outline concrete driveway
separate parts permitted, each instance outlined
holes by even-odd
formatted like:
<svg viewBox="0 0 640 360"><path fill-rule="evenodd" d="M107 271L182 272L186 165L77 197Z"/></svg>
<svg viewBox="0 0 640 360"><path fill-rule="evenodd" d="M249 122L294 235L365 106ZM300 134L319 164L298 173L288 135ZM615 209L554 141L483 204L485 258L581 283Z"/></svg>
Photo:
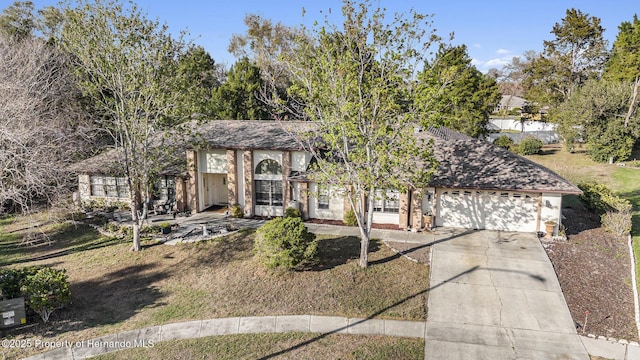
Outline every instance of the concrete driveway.
<svg viewBox="0 0 640 360"><path fill-rule="evenodd" d="M438 235L433 243L430 281L431 289L428 300L429 312L426 333L425 359L590 359L578 336L552 265L535 234L488 231L451 230Z"/></svg>

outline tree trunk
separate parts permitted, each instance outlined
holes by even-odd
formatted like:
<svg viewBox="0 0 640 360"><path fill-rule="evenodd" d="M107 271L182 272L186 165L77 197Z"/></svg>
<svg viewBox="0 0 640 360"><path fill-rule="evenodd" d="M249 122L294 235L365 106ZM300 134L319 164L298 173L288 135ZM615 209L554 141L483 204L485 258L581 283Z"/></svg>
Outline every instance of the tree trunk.
<svg viewBox="0 0 640 360"><path fill-rule="evenodd" d="M140 235L140 221L137 209L137 203L134 199L131 203L131 210L133 226L133 242L131 250L136 252L141 250Z"/></svg>
<svg viewBox="0 0 640 360"><path fill-rule="evenodd" d="M637 99L638 93L638 88L640 85L640 78L636 77L634 84L633 93L631 101L629 107L628 112L625 118L624 125L625 128L627 128L630 120L632 116L635 109L635 104Z"/></svg>
<svg viewBox="0 0 640 360"><path fill-rule="evenodd" d="M361 247L359 264L361 268L368 268L368 251L371 235L371 229L373 218L373 208L375 197L375 190L370 190L367 197L366 202L366 206L362 204L362 200L359 200L362 211L362 215L366 215L366 223L361 224L360 228L361 238Z"/></svg>
<svg viewBox="0 0 640 360"><path fill-rule="evenodd" d="M362 230L361 233L361 244L360 257L359 264L361 268L367 268L368 264L368 252L369 242L370 240L368 234L365 234Z"/></svg>

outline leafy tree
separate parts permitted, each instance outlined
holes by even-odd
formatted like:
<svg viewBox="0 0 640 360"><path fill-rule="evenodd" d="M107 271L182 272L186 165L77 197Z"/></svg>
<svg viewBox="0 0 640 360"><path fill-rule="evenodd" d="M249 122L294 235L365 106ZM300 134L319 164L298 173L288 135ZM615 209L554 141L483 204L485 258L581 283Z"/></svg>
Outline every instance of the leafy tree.
<svg viewBox="0 0 640 360"><path fill-rule="evenodd" d="M412 12L408 17L398 15L388 22L383 9L371 9L371 2L357 3L344 0L342 11L344 21L341 27L327 22L305 31L304 35L296 38L295 51L282 53L280 64L294 84L288 91L304 112L299 115L310 121L309 132L297 132L301 144L317 158L314 175L317 180L331 185L343 192L355 213L361 236L360 267L368 266L368 251L376 190L394 189L405 191L411 187L418 192L425 187L434 169L434 162L431 147L420 142L414 134L414 129L418 124L418 112L410 108L418 83L415 79L418 64L423 62L422 56L437 39L430 27L429 17ZM292 103L284 101L275 104L284 105Z"/></svg>
<svg viewBox="0 0 640 360"><path fill-rule="evenodd" d="M179 60L188 48L182 37L174 38L168 34L167 26L147 19L133 2L125 6L116 1L97 1L93 2L79 1L76 8L66 7L64 24L61 36L61 45L72 54L80 85L84 94L98 108L102 128L110 134L118 151L117 159L127 179L130 196L129 200L133 223L133 250L140 251L140 228L147 214L147 208L155 174L170 161L174 152L167 149L167 142L161 133L192 115L182 113L180 105L189 93L179 75Z"/></svg>
<svg viewBox="0 0 640 360"><path fill-rule="evenodd" d="M302 35L299 28L287 26L279 22L274 24L270 19L265 19L256 14L249 14L244 17L244 22L247 27L247 33L243 35L237 34L233 34L228 49L230 53L241 59L246 57L252 60L261 70L263 78L280 90L285 89L291 84L285 68L280 65L278 58L282 54L291 52L295 46L297 38Z"/></svg>
<svg viewBox="0 0 640 360"><path fill-rule="evenodd" d="M266 119L270 117L269 107L264 102L259 99L261 91L263 91L263 81L260 75L260 69L256 66L247 58L243 57L232 66L227 75L227 80L220 86L213 90L212 102L212 106L217 117L221 119L253 120Z"/></svg>
<svg viewBox="0 0 640 360"><path fill-rule="evenodd" d="M586 80L599 75L607 56L606 43L603 37L603 29L599 18L591 16L573 8L566 11L566 15L560 22L555 24L551 32L556 38L549 41L544 41L544 53L533 58L524 71L527 76L524 84L528 99L543 104L556 105L571 97L572 93Z"/></svg>
<svg viewBox="0 0 640 360"><path fill-rule="evenodd" d="M248 14L243 21L247 27L247 31L245 35L236 34L232 36L228 50L239 59L248 58L253 64L259 68L264 90L269 87L270 91L263 91L256 95L264 102L272 102L276 97L288 102L287 106L283 106L279 116L284 119L295 118L302 111L297 103L287 96L287 90L292 82L289 73L279 60L285 54L293 52L299 39L305 35L300 27L287 26L279 22L275 23L269 19L265 19L255 14Z"/></svg>
<svg viewBox="0 0 640 360"><path fill-rule="evenodd" d="M0 32L9 37L19 41L32 36L36 26L36 18L34 15L34 4L30 1L16 1L11 5L4 9L0 15Z"/></svg>
<svg viewBox="0 0 640 360"><path fill-rule="evenodd" d="M603 78L608 80L627 81L635 81L640 74L640 21L635 14L632 22L623 22L619 27L619 31L609 58L605 66L603 74Z"/></svg>
<svg viewBox="0 0 640 360"><path fill-rule="evenodd" d="M67 194L67 187L72 182L65 169L80 156L91 149L89 138L94 134L90 122L83 116L76 98L78 93L73 77L67 66L67 56L39 39L27 38L20 40L0 34L0 112L0 197L0 212L29 212L35 205L50 204L63 194Z"/></svg>
<svg viewBox="0 0 640 360"><path fill-rule="evenodd" d="M590 157L597 161L607 161L612 157L616 159L626 159L630 154L634 143L640 135L639 123L639 117L636 115L629 120L629 126L625 126L625 116L628 110L629 100L629 94L632 90L633 84L600 80L601 81L592 80L586 82L568 101L560 106L557 113L559 124L558 130L570 150L578 140L588 143Z"/></svg>
<svg viewBox="0 0 640 360"><path fill-rule="evenodd" d="M624 127L628 127L631 119L635 112L637 105L638 94L640 86L640 21L635 14L632 22L623 22L619 27L619 32L614 44L609 60L606 64L603 76L604 79L616 81L630 82L634 83L633 89L630 98L627 114L625 117Z"/></svg>
<svg viewBox="0 0 640 360"><path fill-rule="evenodd" d="M183 95L184 101L179 104L179 113L204 116L209 117L214 115L210 105L212 98L212 93L222 82L224 77L224 73L222 69L202 46L190 46L185 53L179 56L177 74L179 81L178 86Z"/></svg>
<svg viewBox="0 0 640 360"><path fill-rule="evenodd" d="M15 1L13 4L4 9L0 17L0 33L19 41L20 40L32 37L40 37L47 41L54 40L54 35L61 25L63 20L61 11L52 5L35 11L33 2L29 1Z"/></svg>
<svg viewBox="0 0 640 360"><path fill-rule="evenodd" d="M499 102L501 97L495 80L486 77L472 65L465 45L454 46L441 45L439 50L433 62L425 64L425 69L418 76L419 82L426 88L419 92L416 101L416 107L425 114L425 125L432 124L446 126L471 136L476 137L486 134L489 117ZM432 89L439 89L434 100ZM421 99L422 95L426 95L426 100Z"/></svg>

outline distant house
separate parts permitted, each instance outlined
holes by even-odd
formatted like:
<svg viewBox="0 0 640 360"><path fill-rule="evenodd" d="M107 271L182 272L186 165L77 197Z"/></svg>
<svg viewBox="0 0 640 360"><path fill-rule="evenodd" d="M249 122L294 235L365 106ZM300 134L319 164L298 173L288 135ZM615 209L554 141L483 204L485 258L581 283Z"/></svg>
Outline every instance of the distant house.
<svg viewBox="0 0 640 360"><path fill-rule="evenodd" d="M517 108L522 110L527 103L528 103L526 99L513 95L503 95L500 101L493 112L498 113L504 111L509 112Z"/></svg>
<svg viewBox="0 0 640 360"><path fill-rule="evenodd" d="M433 128L415 133L417 137L433 140L435 156L439 163L437 171L426 188L402 193L397 191L380 189L373 211L373 223L397 225L400 229L424 227L423 214L434 214L436 226L509 231L533 232L543 230L545 221L561 222L562 194L580 194L579 189L552 171L520 156L481 140L477 140L445 128ZM310 125L304 122L250 121L233 121L220 120L207 122L196 131L201 137L200 146L187 149L185 172L173 171L159 187L165 186L173 188L160 192L174 195L179 208L199 213L214 205L239 205L247 216L282 216L288 206L298 207L306 218L342 220L350 206L339 190L311 180L309 166L314 160L310 154L299 147L291 132ZM105 196L119 197L117 177L97 172L95 168L79 166L92 172L79 172L80 197L84 200Z"/></svg>

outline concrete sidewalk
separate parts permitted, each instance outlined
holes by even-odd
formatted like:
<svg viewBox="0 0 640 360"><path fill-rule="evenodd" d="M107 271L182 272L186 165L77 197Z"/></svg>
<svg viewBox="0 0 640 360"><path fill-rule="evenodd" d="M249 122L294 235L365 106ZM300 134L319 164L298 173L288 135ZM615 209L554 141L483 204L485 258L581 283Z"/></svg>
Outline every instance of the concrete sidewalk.
<svg viewBox="0 0 640 360"><path fill-rule="evenodd" d="M353 318L307 315L287 315L283 316L246 317L224 318L173 323L139 329L82 341L78 343L64 344L60 348L26 358L30 360L49 360L84 359L123 349L150 346L160 341L197 338L222 335L261 333L304 332L320 333L319 339L329 334L338 333L364 335L379 335L414 338L425 338L425 322Z"/></svg>

